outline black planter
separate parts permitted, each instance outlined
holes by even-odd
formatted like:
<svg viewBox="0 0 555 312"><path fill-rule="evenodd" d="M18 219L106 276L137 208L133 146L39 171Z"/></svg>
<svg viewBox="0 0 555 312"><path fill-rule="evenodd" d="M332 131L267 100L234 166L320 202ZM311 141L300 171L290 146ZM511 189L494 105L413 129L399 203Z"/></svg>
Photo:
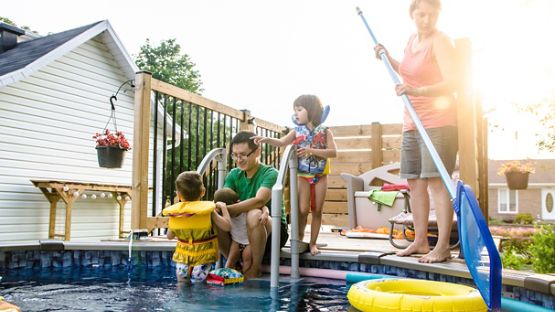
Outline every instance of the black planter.
<svg viewBox="0 0 555 312"><path fill-rule="evenodd" d="M96 147L98 159L99 166L105 168L121 168L123 164L123 160L125 155L125 150L118 147L106 146L99 146L101 147Z"/></svg>

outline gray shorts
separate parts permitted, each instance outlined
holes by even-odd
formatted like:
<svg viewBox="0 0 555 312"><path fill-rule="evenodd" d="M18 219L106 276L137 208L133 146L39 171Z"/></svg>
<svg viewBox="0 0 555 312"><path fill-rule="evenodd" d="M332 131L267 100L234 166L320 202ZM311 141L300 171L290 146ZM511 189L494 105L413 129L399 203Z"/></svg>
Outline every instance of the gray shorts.
<svg viewBox="0 0 555 312"><path fill-rule="evenodd" d="M406 179L431 178L440 176L439 172L419 133L415 130L403 132L403 138L401 148L401 162L400 177ZM454 170L458 148L458 139L457 128L452 126L445 127L425 129L450 176Z"/></svg>

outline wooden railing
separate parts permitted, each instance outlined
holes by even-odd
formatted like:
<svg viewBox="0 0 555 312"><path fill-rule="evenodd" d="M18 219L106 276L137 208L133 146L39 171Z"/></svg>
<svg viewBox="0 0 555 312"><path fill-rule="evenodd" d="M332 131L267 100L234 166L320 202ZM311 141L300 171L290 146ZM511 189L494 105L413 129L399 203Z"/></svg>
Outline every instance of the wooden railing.
<svg viewBox="0 0 555 312"><path fill-rule="evenodd" d="M328 178L328 189L324 203L322 224L330 224L338 226L348 226L346 185L340 176L341 173L349 173L355 175L359 175L371 169L400 161L400 148L402 140L401 124L387 124L373 123L369 125L347 126L330 127L334 135L338 150L338 157L331 160L331 172ZM484 215L487 216L487 195L487 183L479 183L476 177L482 177L487 182L487 173L483 173L483 163L487 161L487 154L483 150L486 146L484 139L471 133L475 132L484 133L486 124L482 124L475 127L459 127L459 141L459 161L464 165L460 165L460 177L467 184L471 185L477 196ZM467 118L474 118L473 115L466 115L460 123L465 124L472 124ZM468 145L475 144L476 148L472 151ZM463 161L468 158L473 161Z"/></svg>
<svg viewBox="0 0 555 312"><path fill-rule="evenodd" d="M175 197L174 181L181 171L195 170L205 155L214 148L220 147L228 148L233 135L242 130L248 130L264 136L280 137L285 128L267 121L253 118L248 111L241 111L155 79L148 73L141 72L136 75L135 108L133 156L133 198L131 227L134 231L147 230L164 226L164 220L156 217L165 205L174 203ZM212 164L204 178L207 195L206 199L210 199L218 184L217 168ZM278 166L280 158L279 148L267 146L262 149L261 160L265 163ZM148 191L149 181L153 190L149 197ZM231 167L232 161L228 159L228 171Z"/></svg>
<svg viewBox="0 0 555 312"><path fill-rule="evenodd" d="M323 224L331 224L339 226L348 226L346 190L346 186L340 175L342 173L349 173L355 175L359 175L371 169L395 162L399 162L400 156L401 134L401 124L381 124L376 122L369 125L345 126L338 126L330 128L334 136L338 150L337 157L331 160L331 172L328 178L328 189L323 209Z"/></svg>

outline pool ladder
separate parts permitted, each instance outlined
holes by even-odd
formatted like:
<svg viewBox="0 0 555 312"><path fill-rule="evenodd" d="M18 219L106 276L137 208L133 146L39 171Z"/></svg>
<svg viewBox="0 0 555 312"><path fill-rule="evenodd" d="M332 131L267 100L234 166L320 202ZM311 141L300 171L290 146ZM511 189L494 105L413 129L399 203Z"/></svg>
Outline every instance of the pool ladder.
<svg viewBox="0 0 555 312"><path fill-rule="evenodd" d="M283 200L283 192L287 170L289 170L290 193L291 215L291 229L290 233L291 251L291 279L300 279L299 266L299 262L298 213L297 171L298 165L296 148L293 144L286 147L281 160L277 180L272 189L272 204L271 208L272 222L272 238L271 242L272 246L271 259L271 284L270 282L271 289L276 289L279 285L280 247L281 222L282 212L281 208Z"/></svg>

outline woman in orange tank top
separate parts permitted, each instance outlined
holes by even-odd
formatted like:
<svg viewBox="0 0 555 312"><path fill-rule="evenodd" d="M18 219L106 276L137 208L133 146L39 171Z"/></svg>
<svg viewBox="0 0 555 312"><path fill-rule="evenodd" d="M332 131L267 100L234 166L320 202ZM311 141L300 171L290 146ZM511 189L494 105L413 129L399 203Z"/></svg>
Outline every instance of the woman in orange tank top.
<svg viewBox="0 0 555 312"><path fill-rule="evenodd" d="M410 36L405 51L404 57L400 63L390 56L382 45L376 45L375 50L378 60L381 51L385 52L395 71L402 77L403 83L395 87L397 95L407 94L415 110L449 173L454 170L458 146L456 122L456 102L453 95L458 83L455 67L455 50L450 38L435 28L441 6L440 0L412 0L409 11L416 27L416 33ZM407 256L418 253L426 254L418 260L425 263L442 262L450 258L450 237L453 213L448 192L442 182L438 171L412 121L405 109L403 127L403 140L401 148L401 177L406 178L411 190L411 205L414 219L415 241L405 249L397 253L398 256ZM427 237L430 202L433 202L437 217L438 229L438 242L431 252Z"/></svg>

